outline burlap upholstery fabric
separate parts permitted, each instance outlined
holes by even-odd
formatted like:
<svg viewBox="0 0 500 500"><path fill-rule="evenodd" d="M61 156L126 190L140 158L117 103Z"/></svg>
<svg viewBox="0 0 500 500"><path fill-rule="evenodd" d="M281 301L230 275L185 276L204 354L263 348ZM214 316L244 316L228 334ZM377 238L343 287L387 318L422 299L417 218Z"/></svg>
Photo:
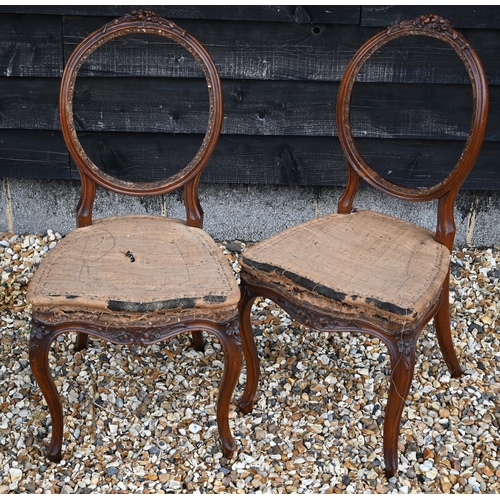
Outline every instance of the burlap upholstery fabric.
<svg viewBox="0 0 500 500"><path fill-rule="evenodd" d="M31 282L27 298L37 313L74 314L81 316L81 311L97 316L112 314L114 322L121 314L128 320L141 318L148 322L151 315L167 315L182 311L182 315L203 316L209 314L215 319L219 311L222 319L233 315L240 296L238 286L226 258L211 237L202 230L187 226L183 221L153 216L126 216L97 220L90 226L77 229L61 240L55 248L49 252L41 263Z"/></svg>
<svg viewBox="0 0 500 500"><path fill-rule="evenodd" d="M300 297L303 302L328 311L334 310L339 318L367 320L393 332L412 330L437 301L446 275L449 271L449 250L433 239L433 233L408 222L385 215L366 211L355 211L350 214L332 214L297 225L258 243L245 252L241 258L242 272L250 281L289 291L291 296Z"/></svg>

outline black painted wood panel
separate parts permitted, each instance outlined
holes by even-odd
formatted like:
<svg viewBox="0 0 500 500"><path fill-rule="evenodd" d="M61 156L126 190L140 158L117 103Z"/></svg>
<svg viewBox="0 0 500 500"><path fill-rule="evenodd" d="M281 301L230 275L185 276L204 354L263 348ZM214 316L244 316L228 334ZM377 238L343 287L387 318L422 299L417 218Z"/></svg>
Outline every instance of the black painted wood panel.
<svg viewBox="0 0 500 500"><path fill-rule="evenodd" d="M354 52L359 45L359 38L351 41L350 29L344 30L345 26L321 26L317 35L314 25L307 24L285 23L260 23L215 21L208 23L197 21L185 21L180 25L204 44L216 63L222 78L237 78L271 80L285 79L300 80L339 80L350 55L342 55L345 43L351 44ZM128 37L126 50L119 55L115 54L123 47L117 40L113 52L107 51L99 58L98 52L94 53L100 76L132 75L197 77L199 73L190 57L180 57L181 52L178 47L159 37L150 36L151 44L145 45L145 37L135 37L138 41L135 45ZM109 18L73 17L64 17L64 41L66 58L70 54L78 42L89 33L101 26ZM109 62L117 59L121 61L119 67ZM159 60L170 61L175 64L158 64ZM322 63L325 56L329 56L329 64ZM378 31L368 28L370 34ZM86 74L84 67L81 74Z"/></svg>
<svg viewBox="0 0 500 500"><path fill-rule="evenodd" d="M214 153L205 170L202 178L204 182L223 183L343 186L346 179L346 163L337 138L321 137L253 136L225 135L220 138ZM96 164L113 175L135 180L158 179L175 172L174 161L179 158L177 165L183 166L193 157L196 148L187 136L179 136L150 134L88 133L81 135L81 141L89 155ZM456 163L464 146L464 141L433 141L370 139L359 139L358 145L366 160L378 171L392 180L414 187L426 187L443 179ZM493 180L488 172L499 172L496 143L486 143L474 171L466 185L472 189L500 189L500 174ZM200 135L194 143L201 144Z"/></svg>
<svg viewBox="0 0 500 500"><path fill-rule="evenodd" d="M349 5L311 5L303 6L297 5L285 6L263 5L155 5L151 6L141 5L128 5L124 6L106 5L79 6L41 5L24 5L8 6L0 5L0 13L4 12L25 14L52 15L105 16L119 17L134 10L145 9L151 10L162 16L172 20L180 19L218 20L235 21L239 20L250 21L275 22L310 23L359 24L361 6Z"/></svg>
<svg viewBox="0 0 500 500"><path fill-rule="evenodd" d="M448 19L454 28L481 28L479 29L491 28L500 29L500 6L496 5L436 5L432 6L420 5L408 5L386 6L366 5L362 6L361 25L366 26L376 26L385 27L408 19L412 19L422 15L433 13Z"/></svg>
<svg viewBox="0 0 500 500"><path fill-rule="evenodd" d="M61 76L63 68L62 49L62 25L61 18L56 16L44 16L0 14L0 76L39 76L48 77Z"/></svg>
<svg viewBox="0 0 500 500"><path fill-rule="evenodd" d="M204 44L218 66L221 78L228 79L339 81L349 61L359 47L372 36L379 32L380 28L356 27L341 25L320 25L285 23L255 23L214 21L209 23L188 20L180 25ZM433 38L423 36L396 40L387 45L368 63L360 81L374 81L428 83L465 83L469 81L460 59L448 45ZM81 75L116 76L161 76L198 77L200 73L194 61L183 49L163 38L151 35L131 37L113 42L93 54L94 65L81 70ZM479 53L490 83L500 83L500 30L463 30L464 34ZM66 58L85 36L101 26L109 18L75 17L64 17L64 50Z"/></svg>
<svg viewBox="0 0 500 500"><path fill-rule="evenodd" d="M325 137L249 136L223 135L203 174L203 182L215 183L344 186L346 179L346 165L338 139ZM189 162L202 136L134 133L88 133L81 136L81 140L91 158L102 168L126 178L151 179L169 175ZM395 181L413 186L427 185L442 179L456 161L463 145L463 141L424 141L360 139L358 144L365 157L379 172ZM24 130L0 130L0 161L3 176L21 178L79 179L78 170L70 160L60 132ZM477 164L464 186L469 189L500 190L500 174L498 164L498 148L496 143L485 143Z"/></svg>
<svg viewBox="0 0 500 500"><path fill-rule="evenodd" d="M4 177L23 178L70 179L70 171L69 154L65 145L61 132L54 132L42 130L11 130L0 130L0 176Z"/></svg>
<svg viewBox="0 0 500 500"><path fill-rule="evenodd" d="M204 133L206 125L208 101L205 81L193 79L137 78L81 78L77 80L74 104L77 129L93 131L151 132ZM453 140L466 138L469 129L471 113L471 90L469 85L441 85L358 83L354 89L352 105L352 124L355 135L361 137L399 138ZM338 84L326 82L224 80L223 87L225 102L225 117L222 134L306 136L336 136L335 119L335 106ZM56 78L0 78L0 128L59 130L57 103L60 81ZM500 87L491 87L491 109L486 140L500 142Z"/></svg>
<svg viewBox="0 0 500 500"><path fill-rule="evenodd" d="M335 133L335 99L341 75L353 54L366 40L389 24L431 11L444 15L470 40L483 62L490 86L491 103L487 139L477 165L465 185L468 189L500 190L500 169L498 165L500 123L500 45L499 6L446 6L429 8L418 6L196 6L155 6L151 8L174 21L198 38L212 55L222 75L225 104L225 120L221 139L202 179L214 183L292 184L336 187L345 183L346 165ZM188 53L158 36L121 39L98 50L80 73L97 77L79 79L75 106L78 128L91 130L81 136L93 159L104 164L112 174L125 169L124 176L152 178L162 177L188 162L200 143L206 120L206 92L201 73ZM468 129L470 101L468 76L459 58L441 42L427 37L413 37L391 42L366 65L355 88L353 103L353 126L359 147L369 162L393 180L417 187L439 181L458 158ZM135 8L131 6L17 6L0 6L0 176L64 179L78 177L59 132L57 105L60 78L64 63L78 42L106 22Z"/></svg>
<svg viewBox="0 0 500 500"><path fill-rule="evenodd" d="M314 80L339 81L346 65L356 50L379 29L347 26L286 23L264 23L187 21L182 25L201 40L213 55L223 78L274 80ZM47 77L60 76L63 67L60 25L64 25L64 50L66 59L78 42L110 18L73 16L67 17L0 14L0 76L38 76ZM365 80L405 82L465 83L467 77L458 58L449 59L442 43L425 37L418 37L410 42L406 39L390 44L375 64L370 64ZM190 55L179 62L179 49L169 51L160 37L150 37L156 40L148 46L139 42L125 58L107 50L98 61L98 75L167 76L192 77L200 76L193 63L188 63ZM490 84L500 84L500 30L484 30L472 29L462 31L478 52L484 64ZM408 65L401 67L401 61L412 59L414 68ZM417 47L413 52L405 43ZM123 61L117 68L116 59ZM133 44L127 40L128 48ZM171 60L175 64L165 64Z"/></svg>
<svg viewBox="0 0 500 500"><path fill-rule="evenodd" d="M0 77L0 129L29 129L52 130L60 130L58 114L58 97L60 82L60 78L52 78Z"/></svg>

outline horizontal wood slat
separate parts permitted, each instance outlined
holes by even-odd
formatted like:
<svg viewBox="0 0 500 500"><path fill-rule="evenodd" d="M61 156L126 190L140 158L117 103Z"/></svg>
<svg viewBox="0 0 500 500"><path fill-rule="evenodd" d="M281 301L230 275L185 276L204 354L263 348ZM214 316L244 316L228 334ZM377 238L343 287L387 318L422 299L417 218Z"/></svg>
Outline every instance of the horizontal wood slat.
<svg viewBox="0 0 500 500"><path fill-rule="evenodd" d="M342 186L346 180L346 166L344 157L337 139L326 137L247 136L223 135L220 139L215 151L203 174L203 182L218 183ZM131 177L160 178L183 166L190 160L202 136L116 133L89 133L81 137L87 153L99 164L115 174L120 167ZM413 186L430 184L442 178L456 161L463 145L463 141L420 141L373 139L359 139L358 144L367 161L390 179ZM75 164L69 169L70 160L60 132L18 130L0 130L0 175L8 177L28 178L79 179ZM498 149L496 143L485 143L477 164L464 186L469 189L488 190L500 190L500 176L491 175L498 169Z"/></svg>
<svg viewBox="0 0 500 500"><path fill-rule="evenodd" d="M316 26L291 23L255 23L215 21L208 23L187 20L180 25L197 38L205 45L219 69L222 79L235 79L329 81L339 81L349 61L359 47L372 36L380 32L380 28L328 25ZM396 40L384 47L374 61L367 63L367 70L361 79L365 81L378 81L424 83L468 83L468 76L461 61L452 49L443 42L429 37L421 36ZM152 35L148 37L128 37L126 42L116 41L92 55L97 71L82 69L81 75L114 76L160 76L199 77L199 71L191 57L185 57L185 51L163 38ZM493 30L463 30L464 34L476 49L485 67L490 84L500 83L500 32ZM66 59L75 47L87 34L101 27L109 18L65 17L64 22L64 50Z"/></svg>
<svg viewBox="0 0 500 500"><path fill-rule="evenodd" d="M8 6L0 5L0 12L25 14L52 15L103 16L119 17L134 10L145 9L151 10L168 19L187 19L210 20L278 22L313 23L358 24L360 16L360 6L348 5L315 5L301 6L297 5L285 6L263 5L171 5L135 6L95 5L87 6L77 5L73 6L45 5L22 5Z"/></svg>
<svg viewBox="0 0 500 500"><path fill-rule="evenodd" d="M361 7L361 25L366 26L376 26L385 27L405 20L432 13L439 15L449 20L454 28L500 28L500 9L498 5L436 5L432 6L414 5L380 6L370 5L366 5Z"/></svg>
<svg viewBox="0 0 500 500"><path fill-rule="evenodd" d="M0 130L0 177L59 179L70 179L70 156L63 140L61 132L22 130Z"/></svg>
<svg viewBox="0 0 500 500"><path fill-rule="evenodd" d="M223 135L220 139L214 153L203 174L203 182L224 183L336 186L343 185L346 177L346 163L337 138L323 137L293 137L269 136L263 137L251 136ZM194 155L201 141L201 136L158 134L109 133L82 133L81 140L89 157L110 174L132 179L147 180L160 179L183 167ZM367 160L382 174L397 182L407 183L414 188L432 184L443 178L456 162L464 145L464 141L425 141L370 139L360 139L358 143L360 150ZM500 189L500 177L492 178L489 173L497 168L498 157L496 143L486 143L474 169L466 184L471 189ZM79 177L76 168L72 165L72 178Z"/></svg>
<svg viewBox="0 0 500 500"><path fill-rule="evenodd" d="M225 104L225 117L221 139L203 177L204 182L336 186L345 184L346 164L335 134L335 103L339 81L351 57L363 43L386 26L430 12L445 16L472 43L482 60L490 87L490 112L486 140L478 163L464 186L469 189L500 190L498 159L500 132L500 6L296 6L218 5L172 6L150 6L161 15L174 20L203 43L221 71ZM206 121L206 89L200 70L187 52L161 37L136 37L118 40L95 52L80 73L94 78L79 78L75 106L77 128L90 131L81 137L93 159L104 162L112 172L122 164L129 174L161 176L175 168L167 159L178 158L180 165L188 162L199 145ZM352 123L359 147L368 161L394 180L414 186L438 181L458 157L470 122L470 88L468 75L456 54L439 41L426 37L410 37L389 43L364 67L354 91ZM1 5L0 16L0 176L63 179L78 178L59 131L57 103L62 67L73 49L88 34L110 20L139 7L102 5L88 6Z"/></svg>
<svg viewBox="0 0 500 500"><path fill-rule="evenodd" d="M58 97L60 82L60 78L40 78L0 77L0 129L27 129L60 130L58 114Z"/></svg>
<svg viewBox="0 0 500 500"><path fill-rule="evenodd" d="M60 17L52 16L40 16L1 14L0 19L0 76L25 76L58 77L62 76L63 66L62 23Z"/></svg>
<svg viewBox="0 0 500 500"><path fill-rule="evenodd" d="M337 5L329 6L323 5L293 6L253 5L168 5L137 6L91 5L87 6L77 5L72 6L48 5L2 5L0 7L0 14L67 15L94 17L99 16L117 17L141 8L151 10L169 19L186 19L209 20L280 22L341 24L360 24L364 26L385 27L404 20L431 13L437 14L450 20L455 28L500 28L500 7L496 5L437 5L432 6L416 5L401 5L385 6L365 5L361 6L347 5Z"/></svg>
<svg viewBox="0 0 500 500"><path fill-rule="evenodd" d="M77 129L98 131L204 133L206 127L208 100L205 80L192 79L140 78L78 78L76 88L74 106ZM406 138L451 140L466 138L469 129L471 113L471 85L440 85L359 83L355 85L352 106L352 124L355 135L362 137ZM325 82L227 80L222 82L225 107L223 134L327 136L336 135L335 120L335 106L338 84ZM55 78L0 78L0 128L59 130L57 103L60 80ZM486 139L500 142L500 87L491 87L491 109Z"/></svg>
<svg viewBox="0 0 500 500"><path fill-rule="evenodd" d="M323 25L319 27L306 24L225 22L187 21L181 25L204 43L216 62L223 78L275 80L312 80L339 81L349 60L357 49L371 36L378 32L380 28ZM40 16L0 14L0 76L23 76L60 77L63 69L61 23L64 27L64 52L66 60L78 42L109 19L100 17L75 17ZM370 62L365 80L404 82L466 83L467 78L457 57L450 58L439 43L425 37L391 43L378 59L376 66ZM154 44L137 43L131 54L124 58L108 51L98 60L100 76L110 75L199 77L199 72L194 63L190 63L188 57L174 65L158 64L158 61L168 61L169 51L159 36ZM500 34L498 30L472 29L463 31L482 59L490 84L500 84ZM401 67L401 60L412 59L415 70L408 65ZM172 55L174 59L180 53L177 48ZM413 56L408 48L416 46ZM121 66L117 68L116 61L122 59Z"/></svg>
<svg viewBox="0 0 500 500"><path fill-rule="evenodd" d="M247 136L223 135L220 139L212 157L204 171L202 178L203 182L222 183L343 186L346 180L346 163L337 138L325 137ZM359 139L358 146L366 160L378 171L393 181L413 187L423 187L432 185L444 178L457 161L464 146L464 141L426 141L371 139ZM164 165L173 158L182 158L181 166L190 160L194 153L194 148L186 136L164 136L164 140L158 140L158 134L87 133L82 140L87 152L101 168L105 167L115 174L120 167L133 176L147 175L153 178L161 178L166 172L169 176L174 170ZM500 176L493 180L489 173L498 167L496 143L486 143L475 167L465 186L470 189L500 189Z"/></svg>

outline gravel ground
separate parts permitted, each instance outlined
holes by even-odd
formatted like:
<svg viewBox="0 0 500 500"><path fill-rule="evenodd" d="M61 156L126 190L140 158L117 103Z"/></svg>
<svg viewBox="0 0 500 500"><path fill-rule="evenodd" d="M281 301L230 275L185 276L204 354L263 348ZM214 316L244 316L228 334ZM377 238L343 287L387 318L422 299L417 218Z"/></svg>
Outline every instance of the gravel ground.
<svg viewBox="0 0 500 500"><path fill-rule="evenodd" d="M62 462L53 464L43 459L50 432L50 415L30 371L27 349L30 311L24 300L27 285L36 265L61 237L49 230L45 235L0 235L1 308L0 419L0 493L67 493L162 492L297 493L477 492L500 493L500 410L498 402L500 387L500 249L457 249L452 256L452 305L454 336L465 374L460 380L450 379L435 338L432 323L419 339L414 382L403 417L400 440L400 466L398 476L387 481L383 474L382 425L389 380L389 356L383 343L357 334L326 334L302 327L269 300L257 300L254 309L255 334L262 361L263 376L252 415L241 415L232 404L231 425L238 444L238 455L230 461L222 457L215 419L216 396L223 364L220 345L210 336L204 354L191 349L189 336L180 336L168 342L144 348L116 346L94 338L85 352L73 353L74 335L63 335L52 345L51 366L64 403L65 431ZM236 256L246 244L220 243L237 274ZM233 400L241 396L245 375L244 369Z"/></svg>

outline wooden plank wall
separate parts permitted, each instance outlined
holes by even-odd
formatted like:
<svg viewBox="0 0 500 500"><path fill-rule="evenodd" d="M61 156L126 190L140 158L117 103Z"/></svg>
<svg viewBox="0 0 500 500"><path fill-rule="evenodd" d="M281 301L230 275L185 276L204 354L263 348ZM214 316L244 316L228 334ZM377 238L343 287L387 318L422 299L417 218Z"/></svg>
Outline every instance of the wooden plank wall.
<svg viewBox="0 0 500 500"><path fill-rule="evenodd" d="M476 190L500 190L498 158L500 135L500 6L246 6L154 6L150 9L172 20L199 39L211 54L221 74L225 103L223 134L202 178L204 182L218 183L341 186L346 182L345 164L335 129L335 100L342 73L356 50L369 38L390 24L431 12L446 16L476 49L483 62L490 86L490 118L482 154L464 187ZM201 143L207 114L207 96L203 76L187 52L161 37L127 37L105 45L93 54L80 71L75 98L75 115L81 141L91 158L110 173L128 179L160 179L189 161ZM386 45L363 69L353 95L353 125L362 154L385 176L409 186L427 186L443 178L460 154L470 125L471 101L469 78L458 56L441 42L425 37L410 37ZM61 135L57 112L58 88L65 61L80 40L106 22L136 8L131 6L19 6L0 6L0 177L78 179L78 172L69 157Z"/></svg>

